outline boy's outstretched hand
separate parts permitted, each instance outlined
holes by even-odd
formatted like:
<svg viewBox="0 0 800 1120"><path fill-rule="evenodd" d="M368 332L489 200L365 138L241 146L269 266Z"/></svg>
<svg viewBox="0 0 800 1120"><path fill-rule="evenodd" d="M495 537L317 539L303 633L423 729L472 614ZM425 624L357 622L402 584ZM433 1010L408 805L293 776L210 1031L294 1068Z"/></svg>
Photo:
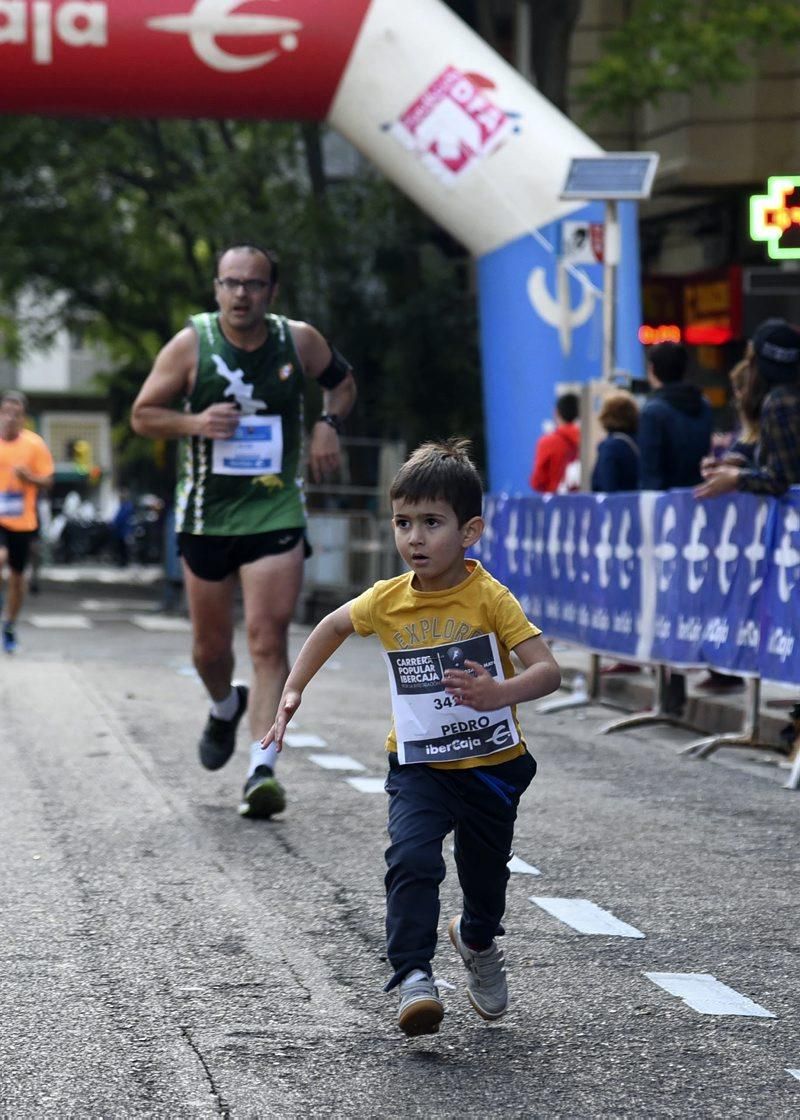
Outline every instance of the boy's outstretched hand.
<svg viewBox="0 0 800 1120"><path fill-rule="evenodd" d="M296 690L292 689L284 691L279 703L275 721L267 733L260 741L264 750L274 743L279 753L283 748L283 744L286 728L290 720L301 704L302 693Z"/></svg>
<svg viewBox="0 0 800 1120"><path fill-rule="evenodd" d="M446 669L443 678L447 694L456 700L456 704L462 704L478 711L492 711L500 705L500 690L495 678L478 662L467 660L464 663L466 670Z"/></svg>

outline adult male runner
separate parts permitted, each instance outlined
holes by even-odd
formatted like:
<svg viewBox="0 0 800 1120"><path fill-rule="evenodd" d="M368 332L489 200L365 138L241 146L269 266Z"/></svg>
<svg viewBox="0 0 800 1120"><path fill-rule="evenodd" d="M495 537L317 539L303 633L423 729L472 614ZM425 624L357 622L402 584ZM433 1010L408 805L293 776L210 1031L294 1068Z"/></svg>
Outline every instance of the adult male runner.
<svg viewBox="0 0 800 1120"><path fill-rule="evenodd" d="M240 811L246 817L267 818L285 808L285 793L274 774L276 753L262 751L259 738L272 722L288 672L288 630L301 587L306 544L302 474L304 377L316 380L323 390L323 412L312 427L308 456L311 474L315 481L340 467L339 427L355 402L356 388L350 366L311 324L270 313L279 278L275 254L250 244L237 244L223 251L217 259L215 290L218 312L197 315L162 348L132 407L132 427L143 436L181 439L175 521L193 632L193 662L213 702L199 745L200 762L209 770L221 768L234 753L237 725L248 708L251 734L251 758ZM252 687L233 683L234 604L237 578L241 585L249 651L253 668ZM183 412L170 407L182 398Z"/></svg>

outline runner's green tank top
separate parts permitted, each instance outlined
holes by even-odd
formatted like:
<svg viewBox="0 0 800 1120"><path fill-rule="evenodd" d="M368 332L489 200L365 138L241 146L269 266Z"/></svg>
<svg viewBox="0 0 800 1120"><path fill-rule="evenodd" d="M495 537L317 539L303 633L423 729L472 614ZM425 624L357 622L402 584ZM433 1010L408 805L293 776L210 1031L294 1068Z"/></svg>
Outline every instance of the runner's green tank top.
<svg viewBox="0 0 800 1120"><path fill-rule="evenodd" d="M268 335L263 345L252 353L233 346L223 335L216 312L191 316L190 323L198 336L198 366L195 386L183 404L186 410L197 414L214 403L237 402L244 416L279 417L282 431L282 457L278 472L248 475L219 473L220 462L215 472L214 445L223 442L202 437L188 437L180 440L176 494L176 531L200 535L245 535L305 526L305 507L301 472L303 433L303 371L286 318L272 314L266 316Z"/></svg>

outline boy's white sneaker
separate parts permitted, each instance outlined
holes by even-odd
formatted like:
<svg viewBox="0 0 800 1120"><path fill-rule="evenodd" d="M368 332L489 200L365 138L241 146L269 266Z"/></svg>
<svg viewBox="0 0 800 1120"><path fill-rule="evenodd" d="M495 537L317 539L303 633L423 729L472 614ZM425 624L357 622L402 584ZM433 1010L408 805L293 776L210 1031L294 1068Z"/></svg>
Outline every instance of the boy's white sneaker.
<svg viewBox="0 0 800 1120"><path fill-rule="evenodd" d="M469 974L467 981L468 996L476 1012L486 1020L492 1021L501 1018L506 1012L508 1005L508 993L503 950L499 948L494 939L487 949L480 951L472 950L463 942L460 932L461 917L453 917L450 922L448 928L450 940L458 952Z"/></svg>
<svg viewBox="0 0 800 1120"><path fill-rule="evenodd" d="M444 1008L433 979L419 970L415 970L401 982L399 990L400 1000L398 1023L401 1030L410 1037L426 1034L437 1033L444 1014Z"/></svg>

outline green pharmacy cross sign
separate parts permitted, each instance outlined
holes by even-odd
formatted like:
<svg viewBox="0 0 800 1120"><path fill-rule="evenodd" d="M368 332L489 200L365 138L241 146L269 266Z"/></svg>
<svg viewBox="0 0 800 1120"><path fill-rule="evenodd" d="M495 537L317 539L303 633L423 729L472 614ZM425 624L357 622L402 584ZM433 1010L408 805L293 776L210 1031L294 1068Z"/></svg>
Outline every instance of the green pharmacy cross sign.
<svg viewBox="0 0 800 1120"><path fill-rule="evenodd" d="M766 241L769 256L774 259L785 259L800 258L800 177L778 176L768 178L768 194L750 196L750 235L753 240Z"/></svg>

